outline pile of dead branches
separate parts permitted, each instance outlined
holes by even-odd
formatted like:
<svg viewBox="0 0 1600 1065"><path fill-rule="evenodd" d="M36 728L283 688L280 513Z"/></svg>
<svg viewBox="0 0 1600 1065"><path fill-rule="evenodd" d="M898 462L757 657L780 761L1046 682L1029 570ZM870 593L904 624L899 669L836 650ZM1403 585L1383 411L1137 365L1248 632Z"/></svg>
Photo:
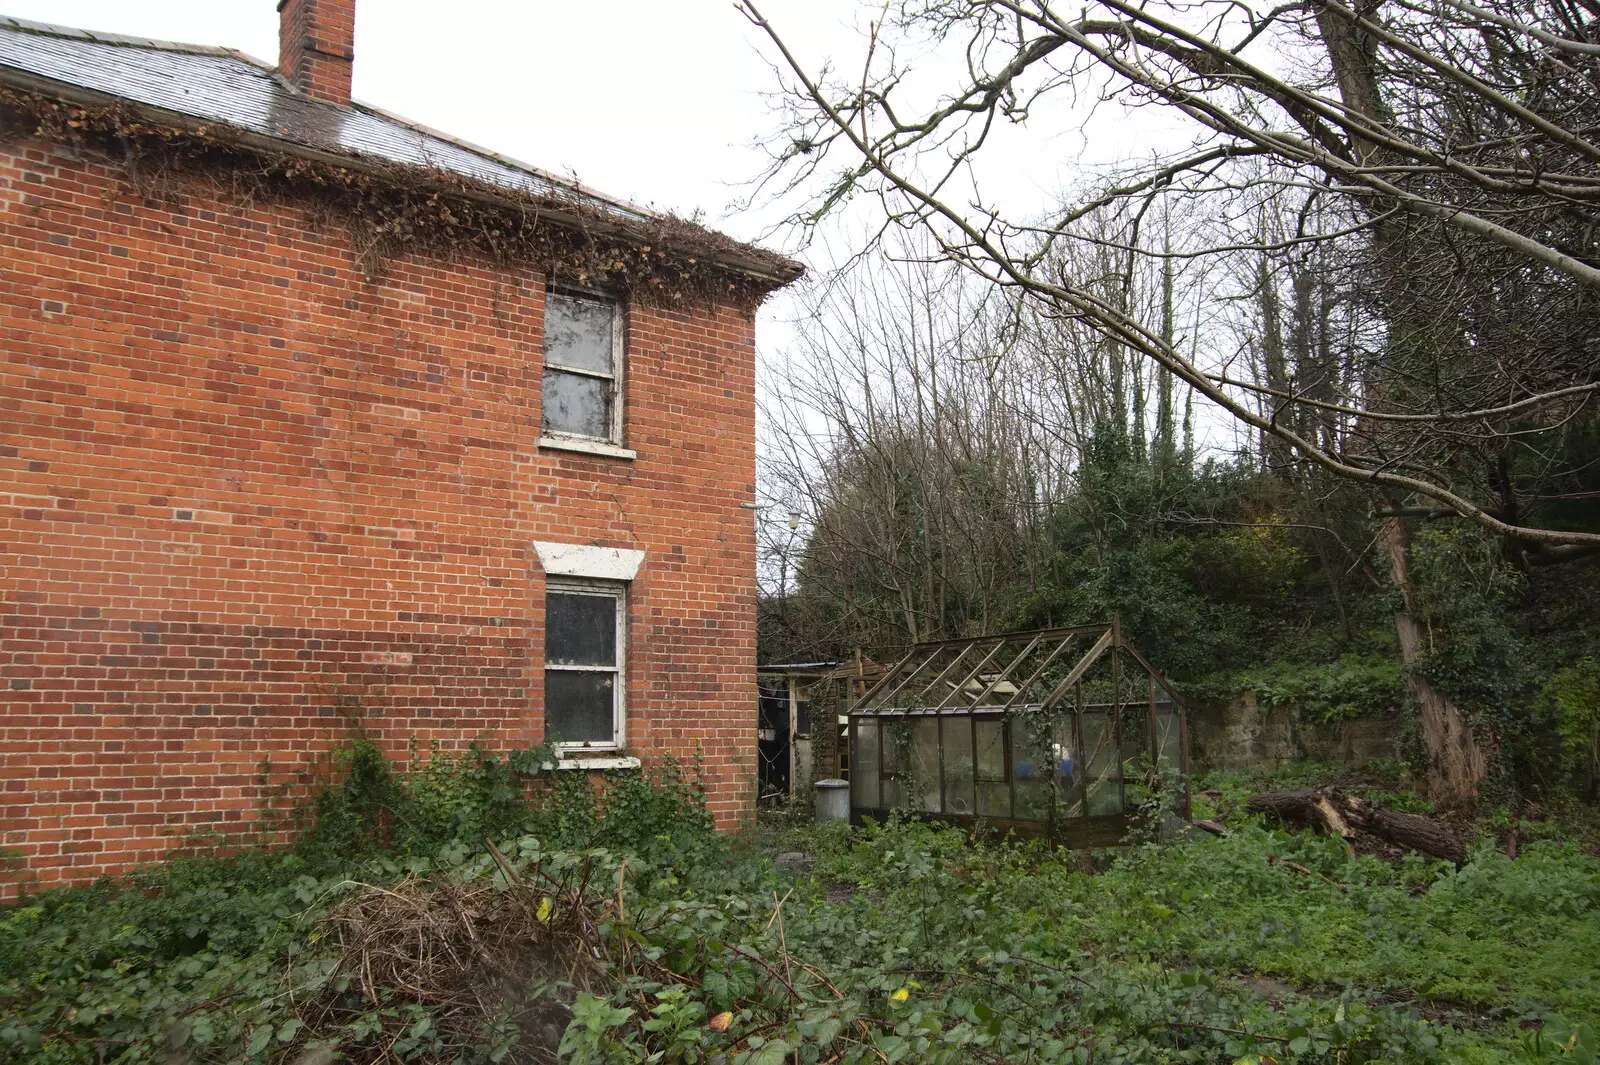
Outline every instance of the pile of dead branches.
<svg viewBox="0 0 1600 1065"><path fill-rule="evenodd" d="M466 881L412 876L391 886L365 886L325 918L322 935L340 944L337 972L325 992L301 1006L301 1039L307 1044L345 1035L341 1051L345 1060L376 1063L401 1060L397 1048L423 1014L431 1018L429 1057L449 1061L467 1048L510 1044L501 1061L515 1065L553 1064L578 991L602 991L609 984L604 939L598 924L615 903L593 900L587 870L556 878L536 866L519 874L497 854L502 875ZM357 1041L348 1038L353 1028L365 1032Z"/></svg>

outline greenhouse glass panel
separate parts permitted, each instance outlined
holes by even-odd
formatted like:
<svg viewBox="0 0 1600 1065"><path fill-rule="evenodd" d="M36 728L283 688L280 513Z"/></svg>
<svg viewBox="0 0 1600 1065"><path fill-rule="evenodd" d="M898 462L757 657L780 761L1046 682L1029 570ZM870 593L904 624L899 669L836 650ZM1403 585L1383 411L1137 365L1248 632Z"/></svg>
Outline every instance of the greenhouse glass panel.
<svg viewBox="0 0 1600 1065"><path fill-rule="evenodd" d="M943 742L942 746L945 795L945 813L957 815L972 815L975 811L974 768L972 730L972 719L966 716L946 717L943 721Z"/></svg>
<svg viewBox="0 0 1600 1065"><path fill-rule="evenodd" d="M907 796L903 781L909 766L911 731L910 723L903 717L880 722L880 784L881 806L891 809L907 809Z"/></svg>
<svg viewBox="0 0 1600 1065"><path fill-rule="evenodd" d="M1006 770L1005 727L1003 720L998 718L979 718L975 725L976 745L977 809L980 816L1011 817L1011 786Z"/></svg>
<svg viewBox="0 0 1600 1065"><path fill-rule="evenodd" d="M1042 821L1050 815L1052 778L1054 770L1052 754L1052 733L1050 716L1042 713L1019 714L1011 726L1013 775L1015 780L1015 817Z"/></svg>
<svg viewBox="0 0 1600 1065"><path fill-rule="evenodd" d="M1007 781L1003 740L1004 724L1000 718L979 718L975 724L976 746L976 775L979 782L1003 782Z"/></svg>
<svg viewBox="0 0 1600 1065"><path fill-rule="evenodd" d="M1106 710L1084 711L1082 718L1085 759L1085 811L1088 816L1104 816L1123 813L1118 756L1114 724Z"/></svg>
<svg viewBox="0 0 1600 1065"><path fill-rule="evenodd" d="M1006 782L978 782L976 786L978 814L983 817L1000 818L1009 818L1011 814L1011 785Z"/></svg>
<svg viewBox="0 0 1600 1065"><path fill-rule="evenodd" d="M1122 776L1125 781L1134 779L1145 774L1153 765L1154 738L1150 728L1150 715L1144 706L1122 706L1116 712L1121 738L1121 760L1124 766Z"/></svg>
<svg viewBox="0 0 1600 1065"><path fill-rule="evenodd" d="M1178 712L1170 703L1164 703L1157 706L1158 749L1162 760L1167 766L1182 769L1184 763L1182 730Z"/></svg>
<svg viewBox="0 0 1600 1065"><path fill-rule="evenodd" d="M851 790L852 804L857 807L871 809L879 807L879 722L875 719L857 719L854 723L854 746L851 769Z"/></svg>
<svg viewBox="0 0 1600 1065"><path fill-rule="evenodd" d="M910 779L907 783L911 791L914 808L927 813L942 813L940 776L939 719L929 716L918 719L915 723L911 754Z"/></svg>
<svg viewBox="0 0 1600 1065"><path fill-rule="evenodd" d="M1084 816L1082 786L1083 768L1080 761L1075 734L1075 715L1062 714L1055 723L1053 749L1055 802L1059 816L1070 817Z"/></svg>

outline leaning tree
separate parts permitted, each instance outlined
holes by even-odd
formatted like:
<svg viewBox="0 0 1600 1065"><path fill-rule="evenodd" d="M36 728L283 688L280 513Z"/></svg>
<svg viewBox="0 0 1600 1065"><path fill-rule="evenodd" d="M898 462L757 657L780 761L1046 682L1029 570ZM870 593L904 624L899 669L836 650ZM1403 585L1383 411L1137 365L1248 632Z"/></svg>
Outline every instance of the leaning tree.
<svg viewBox="0 0 1600 1065"><path fill-rule="evenodd" d="M769 180L808 199L796 219L809 226L846 203L875 197L889 222L925 228L946 257L1159 365L1301 466L1372 490L1392 579L1404 599L1395 624L1408 665L1425 654L1409 561L1408 520L1448 516L1471 522L1500 540L1505 558L1519 568L1554 564L1600 553L1600 533L1584 505L1596 492L1596 393L1600 391L1600 248L1600 4L1587 0L1294 0L1269 7L1239 0L1100 0L1068 6L1041 0L889 0L871 26L860 65L843 72L808 67L752 0L740 9L771 40L786 87ZM1211 362L1071 268L1061 246L1090 240L1133 256L1215 258L1243 276L1261 262L1308 254L1347 280L1362 323L1348 332L1333 369L1241 376ZM1020 217L987 202L974 182L1002 126L1022 127L1044 149L1087 105L1159 110L1186 130L1180 146L1118 173L1043 216ZM1497 736L1414 669L1408 676L1437 796L1469 798L1488 771ZM930 97L927 72L906 59L943 48L961 56L949 83ZM1190 218L1179 243L1149 240L1149 219Z"/></svg>

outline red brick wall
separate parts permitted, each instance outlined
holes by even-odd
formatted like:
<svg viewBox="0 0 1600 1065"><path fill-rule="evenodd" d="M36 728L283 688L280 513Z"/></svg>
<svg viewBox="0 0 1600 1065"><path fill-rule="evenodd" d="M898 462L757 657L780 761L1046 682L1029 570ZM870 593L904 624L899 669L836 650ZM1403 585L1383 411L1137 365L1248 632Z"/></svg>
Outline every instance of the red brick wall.
<svg viewBox="0 0 1600 1065"><path fill-rule="evenodd" d="M731 826L749 810L754 775L754 581L753 498L753 316L743 309L629 310L626 442L640 453L635 462L538 449L542 275L417 257L389 261L382 279L365 278L342 226L317 226L295 205L238 206L197 178L173 201L141 200L114 166L33 142L0 146L0 848L19 851L37 884L125 869L194 834L246 827L283 783L305 782L315 759L358 720L399 756L409 743L525 745L541 736L543 578L531 540L645 549L630 608L629 742L640 754L703 752L718 825Z"/></svg>

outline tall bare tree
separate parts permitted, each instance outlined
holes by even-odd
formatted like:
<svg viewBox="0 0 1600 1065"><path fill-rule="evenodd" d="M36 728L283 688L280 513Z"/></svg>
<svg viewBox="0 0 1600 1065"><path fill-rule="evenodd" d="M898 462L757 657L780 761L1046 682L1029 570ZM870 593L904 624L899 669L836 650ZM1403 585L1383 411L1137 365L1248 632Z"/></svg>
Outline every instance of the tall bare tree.
<svg viewBox="0 0 1600 1065"><path fill-rule="evenodd" d="M1051 316L976 281L925 240L901 235L886 258L869 258L813 284L796 327L797 349L764 368L760 464L771 519L765 522L768 590L775 597L785 591L799 653L838 653L864 644L877 653L914 640L991 632L1036 584L1046 583L1042 525L1070 495L1092 439L1107 430L1169 473L1186 460L1173 411L1184 397L1154 381L1157 370L1073 320ZM1175 270L1123 270L1126 258L1087 245L1073 250L1102 271L1101 284L1130 305L1170 306L1176 316L1195 298ZM782 518L792 509L801 515L805 534L798 549ZM807 626L835 643L828 648L800 635Z"/></svg>

